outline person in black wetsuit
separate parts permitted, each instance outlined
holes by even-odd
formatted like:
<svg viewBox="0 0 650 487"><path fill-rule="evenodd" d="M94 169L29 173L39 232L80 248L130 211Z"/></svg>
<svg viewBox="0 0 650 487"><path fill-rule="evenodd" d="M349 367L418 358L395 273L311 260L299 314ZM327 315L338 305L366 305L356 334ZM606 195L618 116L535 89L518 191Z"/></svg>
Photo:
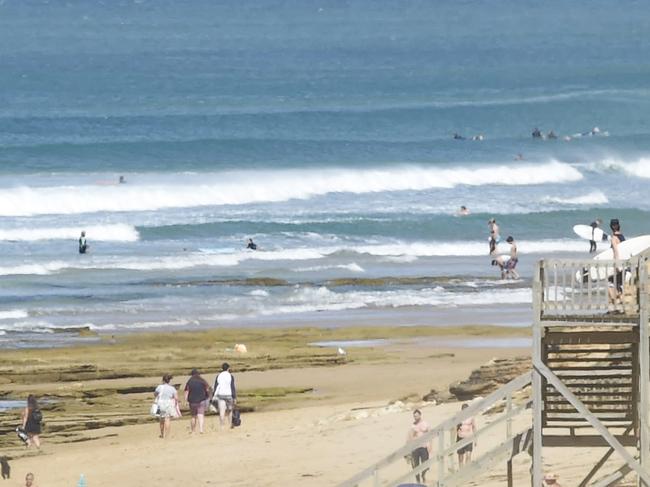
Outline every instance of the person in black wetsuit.
<svg viewBox="0 0 650 487"><path fill-rule="evenodd" d="M590 248L589 252L592 253L596 252L597 246L594 235L595 230L600 227L602 223L602 219L597 219L591 223L589 224L592 228L592 238L590 241ZM605 235L602 237L605 239Z"/></svg>
<svg viewBox="0 0 650 487"><path fill-rule="evenodd" d="M79 252L80 254L84 254L87 252L88 248L85 231L82 231L78 242L79 244Z"/></svg>
<svg viewBox="0 0 650 487"><path fill-rule="evenodd" d="M246 248L252 250L257 250L257 245L253 242L252 238L249 238L248 241Z"/></svg>
<svg viewBox="0 0 650 487"><path fill-rule="evenodd" d="M613 275L608 278L609 283L608 288L608 294L611 307L612 306L608 312L617 313L622 313L621 310L616 309L616 304L622 304L621 297L623 291L624 275L624 269L622 268L616 267ZM620 260L619 245L625 241L625 237L621 232L619 219L612 219L610 222L610 229L612 230L611 241L611 247L613 251L613 260Z"/></svg>

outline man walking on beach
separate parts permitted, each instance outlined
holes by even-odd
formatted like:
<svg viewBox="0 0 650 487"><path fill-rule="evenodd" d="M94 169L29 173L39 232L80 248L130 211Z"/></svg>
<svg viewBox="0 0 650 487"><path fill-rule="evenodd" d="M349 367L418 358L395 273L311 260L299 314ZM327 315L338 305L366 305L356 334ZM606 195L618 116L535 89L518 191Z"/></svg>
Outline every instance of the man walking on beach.
<svg viewBox="0 0 650 487"><path fill-rule="evenodd" d="M222 363L222 370L215 379L213 404L216 400L219 414L221 430L223 429L227 419L229 427L233 428L231 417L236 399L236 391L234 378L230 371L230 367L228 363Z"/></svg>
<svg viewBox="0 0 650 487"><path fill-rule="evenodd" d="M418 409L413 412L413 423L409 431L407 438L407 442L415 440L421 437L426 433L430 431L430 427L428 423L422 419L422 412ZM411 463L413 470L421 464L425 462L429 459L430 447L430 443L428 442L424 445L420 445L411 452ZM425 475L428 469L424 469L421 473L416 474L416 481L418 482L426 483Z"/></svg>

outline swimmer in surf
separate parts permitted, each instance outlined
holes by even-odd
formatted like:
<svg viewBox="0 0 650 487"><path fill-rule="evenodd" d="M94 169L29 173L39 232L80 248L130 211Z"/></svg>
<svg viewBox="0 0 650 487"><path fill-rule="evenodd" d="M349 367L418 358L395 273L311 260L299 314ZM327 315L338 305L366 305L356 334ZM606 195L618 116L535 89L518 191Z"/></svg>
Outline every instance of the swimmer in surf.
<svg viewBox="0 0 650 487"><path fill-rule="evenodd" d="M249 238L247 244L246 248L252 250L257 250L257 245L253 242L252 238Z"/></svg>
<svg viewBox="0 0 650 487"><path fill-rule="evenodd" d="M494 255L496 253L496 249L499 242L500 242L499 227L494 218L492 218L488 221L489 235L490 233L489 244L490 255Z"/></svg>
<svg viewBox="0 0 650 487"><path fill-rule="evenodd" d="M78 242L79 246L79 252L80 254L84 254L88 251L88 246L85 231L82 231Z"/></svg>
<svg viewBox="0 0 650 487"><path fill-rule="evenodd" d="M458 212L458 215L461 216L466 216L470 214L470 212L469 210L465 205L461 206Z"/></svg>
<svg viewBox="0 0 650 487"><path fill-rule="evenodd" d="M519 275L515 269L518 262L518 253L517 246L512 236L507 236L506 242L511 246L510 253L510 257L505 263L505 278L519 279Z"/></svg>

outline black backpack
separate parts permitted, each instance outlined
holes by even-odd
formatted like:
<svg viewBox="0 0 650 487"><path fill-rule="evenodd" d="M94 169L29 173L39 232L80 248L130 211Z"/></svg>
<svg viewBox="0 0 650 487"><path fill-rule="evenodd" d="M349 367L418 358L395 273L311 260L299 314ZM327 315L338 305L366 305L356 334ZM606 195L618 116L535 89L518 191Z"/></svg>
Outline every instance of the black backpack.
<svg viewBox="0 0 650 487"><path fill-rule="evenodd" d="M37 423L41 423L43 417L42 413L40 409L36 409L32 411L32 416L33 420Z"/></svg>
<svg viewBox="0 0 650 487"><path fill-rule="evenodd" d="M240 412L238 408L235 408L232 412L232 425L233 427L237 427L241 425L241 419Z"/></svg>

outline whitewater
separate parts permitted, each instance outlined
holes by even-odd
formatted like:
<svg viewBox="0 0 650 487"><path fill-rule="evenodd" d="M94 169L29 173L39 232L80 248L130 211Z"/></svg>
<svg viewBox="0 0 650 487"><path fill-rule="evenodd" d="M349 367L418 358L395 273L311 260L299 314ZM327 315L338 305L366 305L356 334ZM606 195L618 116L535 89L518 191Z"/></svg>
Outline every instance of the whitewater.
<svg viewBox="0 0 650 487"><path fill-rule="evenodd" d="M67 343L80 339L74 329L85 328L103 333L224 326L346 326L363 323L440 325L474 323L528 326L533 266L541 258L588 257L589 244L572 233L573 225L618 218L627 238L650 233L650 138L649 41L646 6L575 2L472 4L472 16L460 15L457 1L415 2L409 8L383 1L338 2L318 9L307 3L278 1L271 10L260 0L237 4L198 0L191 10L178 3L0 2L0 55L3 59L0 131L0 348ZM501 233L500 255L510 254L505 239L511 235L518 244L520 281L503 281L488 252L488 220L496 217ZM79 255L77 242L83 230L88 238L89 253ZM258 251L246 250L247 239L254 239ZM546 137L532 139L535 127ZM616 42L602 42L603 31Z"/></svg>

